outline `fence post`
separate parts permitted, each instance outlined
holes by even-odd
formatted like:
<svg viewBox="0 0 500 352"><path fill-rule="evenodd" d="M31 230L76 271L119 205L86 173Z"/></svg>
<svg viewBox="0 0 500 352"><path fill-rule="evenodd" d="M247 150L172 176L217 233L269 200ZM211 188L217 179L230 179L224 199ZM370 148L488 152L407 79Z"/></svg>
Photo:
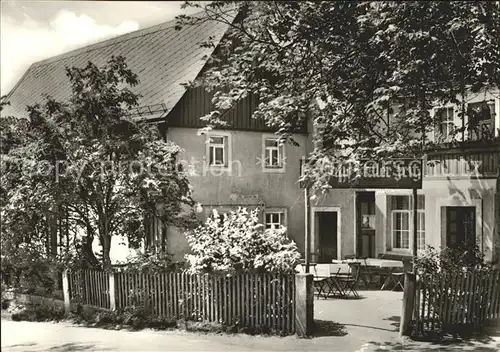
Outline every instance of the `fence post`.
<svg viewBox="0 0 500 352"><path fill-rule="evenodd" d="M110 306L110 310L116 310L115 290L115 283L114 274L111 270L109 273L109 292Z"/></svg>
<svg viewBox="0 0 500 352"><path fill-rule="evenodd" d="M410 325L412 318L414 310L415 299L416 295L416 275L412 273L405 273L404 290L403 298L402 311L400 325L400 336L409 336L411 333L410 329Z"/></svg>
<svg viewBox="0 0 500 352"><path fill-rule="evenodd" d="M300 337L310 336L312 333L314 323L313 306L314 301L313 278L313 274L300 273L295 275L295 320L296 334Z"/></svg>
<svg viewBox="0 0 500 352"><path fill-rule="evenodd" d="M62 282L63 290L64 306L65 312L68 313L70 312L70 295L69 288L68 271L66 268L62 273Z"/></svg>

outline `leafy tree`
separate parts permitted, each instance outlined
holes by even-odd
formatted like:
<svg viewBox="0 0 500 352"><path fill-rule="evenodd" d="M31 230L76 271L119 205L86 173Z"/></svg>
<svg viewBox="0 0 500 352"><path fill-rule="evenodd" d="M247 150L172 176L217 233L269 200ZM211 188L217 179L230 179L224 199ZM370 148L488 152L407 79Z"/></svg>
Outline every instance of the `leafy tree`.
<svg viewBox="0 0 500 352"><path fill-rule="evenodd" d="M193 272L217 273L244 272L277 272L282 273L293 272L300 259L300 254L295 243L286 236L286 229L265 229L263 224L259 223L258 208L249 212L245 207L222 215L214 209L213 216L208 218L205 224L186 234L190 248L193 253L186 256L187 261L190 266L189 270Z"/></svg>
<svg viewBox="0 0 500 352"><path fill-rule="evenodd" d="M180 151L179 147L162 139L157 127L131 118L131 110L138 105L139 96L130 89L138 83L137 76L128 68L123 57L113 57L105 66L99 67L90 62L83 68L68 68L67 73L71 86L71 95L67 102L59 102L48 96L43 104L38 104L28 107L29 119L23 142L8 152L10 164L18 167L8 171L4 181L16 179L16 183L1 183L6 192L5 204L2 208L7 222L15 223L15 214L19 209L32 217L40 210L56 222L47 227L52 229L62 221L67 229L72 229L74 241L70 244L77 253L92 253L92 241L98 237L103 249L102 265L106 268L110 266L111 237L117 235L127 235L131 244L136 244L146 237L145 222L153 216L160 218L166 225L189 226L195 217L192 209L191 188L184 173L176 168L174 161ZM87 256L91 264L95 264L95 257Z"/></svg>
<svg viewBox="0 0 500 352"><path fill-rule="evenodd" d="M10 116L0 118L1 175L0 180L0 205L2 222L1 249L2 266L1 270L4 281L28 292L33 292L36 287L53 290L55 281L51 274L53 268L50 258L47 240L50 236L46 214L44 210L46 206L44 197L34 197L30 203L26 201L30 198L26 195L24 186L31 190L34 185L33 183L23 185L27 180L23 178L23 171L17 160L22 157L25 150L23 146L27 138L29 125L27 119L20 119ZM2 97L0 109L9 103ZM10 191L17 188L20 192L16 194ZM11 198L14 194L17 198Z"/></svg>
<svg viewBox="0 0 500 352"><path fill-rule="evenodd" d="M429 109L437 104L452 102L460 105L462 118L465 114L464 94L500 86L500 9L497 3L488 1L456 2L328 1L217 1L208 3L187 1L185 6L203 9L202 16L178 16L180 27L206 21L225 22L230 28L219 45L217 54L202 77L190 85L203 84L209 91L215 91L213 100L214 110L204 118L211 124L219 124L224 112L249 95L256 95L260 102L254 115L277 129L282 137L293 142L292 132L313 114L314 123L318 126L318 139L306 169L306 177L314 181L314 188L320 188L328 182L328 174L323 171L339 162L367 157L379 159L392 156L420 156L434 146L428 137L437 122L429 113ZM465 125L455 131L458 138L469 127ZM233 21L235 8L238 14Z"/></svg>

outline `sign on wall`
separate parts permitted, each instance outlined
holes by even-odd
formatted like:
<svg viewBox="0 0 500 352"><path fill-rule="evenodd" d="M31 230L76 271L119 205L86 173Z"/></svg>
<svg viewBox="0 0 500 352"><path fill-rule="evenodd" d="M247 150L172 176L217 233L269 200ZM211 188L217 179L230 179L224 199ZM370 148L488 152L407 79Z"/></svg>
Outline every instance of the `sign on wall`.
<svg viewBox="0 0 500 352"><path fill-rule="evenodd" d="M365 189L370 188L409 189L421 189L423 174L422 159L402 158L397 159L377 160L362 160L358 162L342 163L330 165L324 171L331 175L329 185L333 188L361 188ZM301 187L306 186L302 182Z"/></svg>

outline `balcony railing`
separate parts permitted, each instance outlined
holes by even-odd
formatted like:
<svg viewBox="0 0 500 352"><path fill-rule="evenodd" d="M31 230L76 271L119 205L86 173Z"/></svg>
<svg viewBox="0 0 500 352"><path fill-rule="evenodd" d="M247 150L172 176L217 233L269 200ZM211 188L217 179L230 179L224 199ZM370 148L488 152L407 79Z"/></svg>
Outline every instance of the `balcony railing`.
<svg viewBox="0 0 500 352"><path fill-rule="evenodd" d="M451 148L433 152L428 154L425 163L425 177L438 177L453 176L476 177L497 177L500 165L500 142L493 144L486 144L473 147Z"/></svg>
<svg viewBox="0 0 500 352"><path fill-rule="evenodd" d="M441 177L489 178L495 178L499 177L500 167L500 141L485 143L464 144L460 147L446 147L440 150L429 152L423 161L424 178ZM303 175L303 167L306 160L302 159L300 162L300 175Z"/></svg>

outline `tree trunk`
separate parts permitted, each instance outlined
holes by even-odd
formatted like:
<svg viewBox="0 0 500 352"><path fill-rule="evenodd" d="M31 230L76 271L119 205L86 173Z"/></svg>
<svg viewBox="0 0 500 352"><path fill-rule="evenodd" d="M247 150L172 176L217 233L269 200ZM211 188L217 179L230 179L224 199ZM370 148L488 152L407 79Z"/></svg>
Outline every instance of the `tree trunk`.
<svg viewBox="0 0 500 352"><path fill-rule="evenodd" d="M102 237L103 259L103 269L107 270L111 269L110 250L110 244L111 240L110 236L106 235Z"/></svg>
<svg viewBox="0 0 500 352"><path fill-rule="evenodd" d="M102 247L102 258L103 270L107 270L111 269L110 250L111 244L111 235L108 228L108 222L107 213L103 212L99 214L99 237Z"/></svg>
<svg viewBox="0 0 500 352"><path fill-rule="evenodd" d="M161 233L161 252L164 253L165 253L166 249L166 245L167 233L168 229L166 224L162 221L161 226L162 224Z"/></svg>
<svg viewBox="0 0 500 352"><path fill-rule="evenodd" d="M495 216L494 229L493 234L495 238L493 238L493 244L492 259L493 263L500 267L500 169L499 174L497 181L497 192L495 196Z"/></svg>
<svg viewBox="0 0 500 352"><path fill-rule="evenodd" d="M90 235L86 235L83 241L83 246L82 250L83 254L83 258L85 265L85 266L94 267L98 265L99 263L93 251L92 246L93 241L94 237Z"/></svg>
<svg viewBox="0 0 500 352"><path fill-rule="evenodd" d="M49 249L49 255L52 256L57 256L58 224L58 220L56 215L53 211L48 215L49 217L49 244L50 242Z"/></svg>

